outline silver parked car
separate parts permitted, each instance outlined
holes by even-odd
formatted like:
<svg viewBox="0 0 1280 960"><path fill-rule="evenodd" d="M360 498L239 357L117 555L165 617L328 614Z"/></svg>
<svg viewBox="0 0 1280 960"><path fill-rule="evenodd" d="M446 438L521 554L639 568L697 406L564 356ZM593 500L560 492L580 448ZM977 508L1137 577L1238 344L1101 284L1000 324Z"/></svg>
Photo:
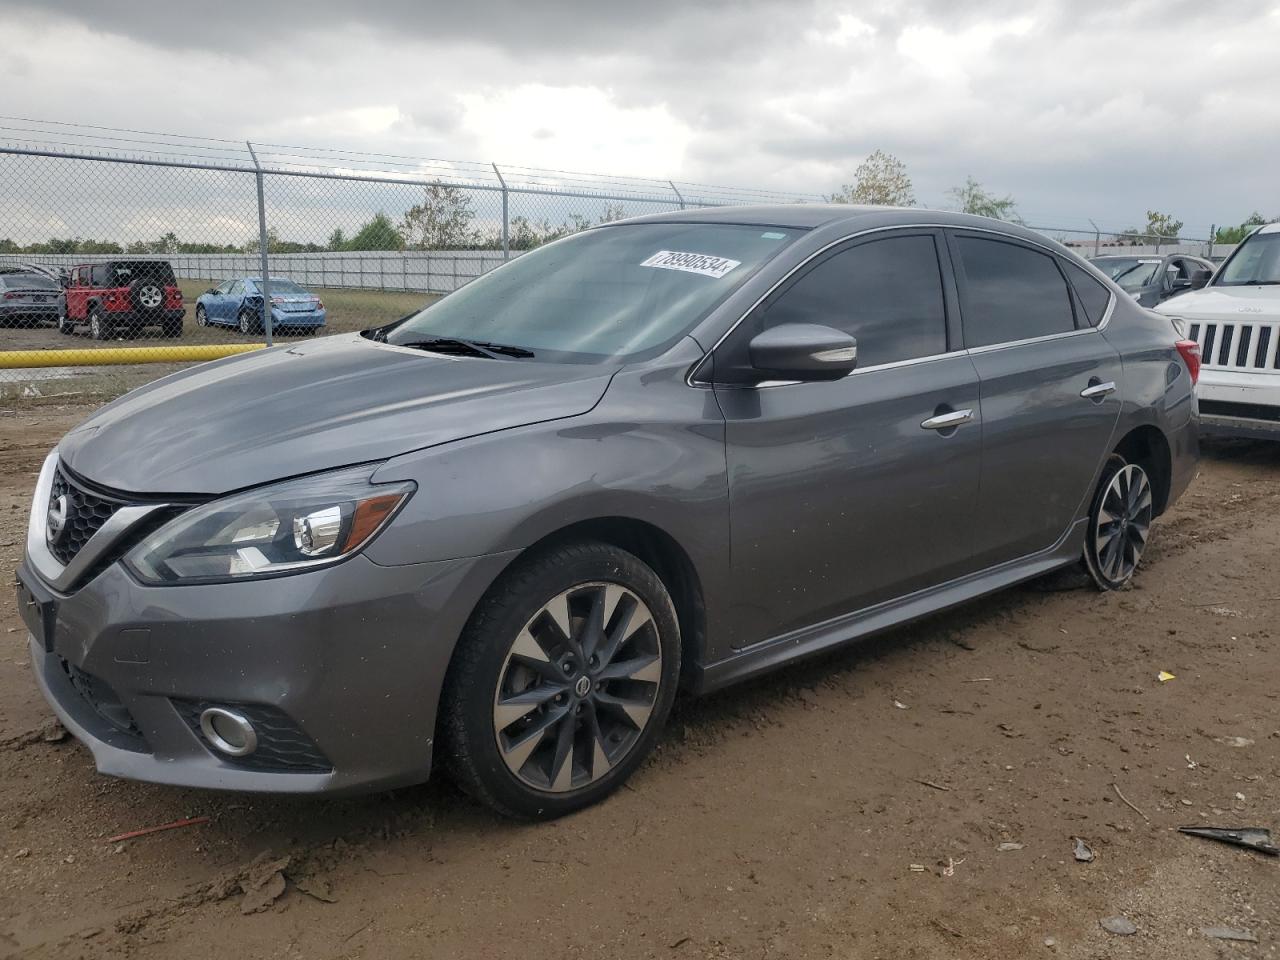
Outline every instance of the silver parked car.
<svg viewBox="0 0 1280 960"><path fill-rule="evenodd" d="M107 773L181 785L289 792L365 791L421 782L440 759L475 796L510 815L555 817L602 798L628 778L658 739L678 688L705 692L1064 566L1081 563L1104 590L1126 585L1142 557L1152 522L1185 490L1196 465L1195 346L1066 249L1016 225L934 211L800 205L678 212L601 226L531 251L412 316L383 328L219 360L155 382L110 404L63 438L39 476L18 589L38 680L54 709Z"/></svg>

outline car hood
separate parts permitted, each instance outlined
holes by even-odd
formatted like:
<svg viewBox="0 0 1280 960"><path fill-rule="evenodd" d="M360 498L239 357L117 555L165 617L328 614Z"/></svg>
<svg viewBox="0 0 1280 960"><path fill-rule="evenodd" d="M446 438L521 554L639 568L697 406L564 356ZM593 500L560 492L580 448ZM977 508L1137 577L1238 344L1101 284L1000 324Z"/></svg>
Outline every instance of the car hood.
<svg viewBox="0 0 1280 960"><path fill-rule="evenodd" d="M1280 286L1215 286L1187 292L1169 299L1154 308L1162 314L1190 319L1241 322L1280 319Z"/></svg>
<svg viewBox="0 0 1280 960"><path fill-rule="evenodd" d="M216 494L314 471L389 458L418 449L489 432L587 413L601 398L615 368L543 363L525 360L455 358L372 342L354 334L250 353L202 365L162 379L114 401L64 437L58 450L68 468L98 485L139 494Z"/></svg>

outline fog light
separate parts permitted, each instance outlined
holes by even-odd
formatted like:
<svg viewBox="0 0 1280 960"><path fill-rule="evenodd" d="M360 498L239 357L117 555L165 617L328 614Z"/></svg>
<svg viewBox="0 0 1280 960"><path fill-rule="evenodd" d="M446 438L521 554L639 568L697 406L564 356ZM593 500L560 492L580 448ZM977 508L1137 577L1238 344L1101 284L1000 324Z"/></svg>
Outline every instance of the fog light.
<svg viewBox="0 0 1280 960"><path fill-rule="evenodd" d="M257 746L258 740L255 730L245 717L229 709L218 707L204 709L200 716L200 727L204 736L215 749L230 756L242 757L253 753Z"/></svg>

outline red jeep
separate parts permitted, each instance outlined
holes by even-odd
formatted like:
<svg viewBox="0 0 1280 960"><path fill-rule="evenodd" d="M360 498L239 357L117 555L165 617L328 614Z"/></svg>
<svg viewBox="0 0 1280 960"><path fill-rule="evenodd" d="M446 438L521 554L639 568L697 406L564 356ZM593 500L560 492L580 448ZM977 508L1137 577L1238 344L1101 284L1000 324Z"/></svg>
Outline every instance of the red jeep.
<svg viewBox="0 0 1280 960"><path fill-rule="evenodd" d="M158 326L166 337L181 337L184 314L182 294L176 283L171 265L164 261L140 260L114 260L71 267L66 285L66 312L57 325L62 334L72 334L77 324L87 324L93 340L110 339L121 330L133 336L145 327Z"/></svg>

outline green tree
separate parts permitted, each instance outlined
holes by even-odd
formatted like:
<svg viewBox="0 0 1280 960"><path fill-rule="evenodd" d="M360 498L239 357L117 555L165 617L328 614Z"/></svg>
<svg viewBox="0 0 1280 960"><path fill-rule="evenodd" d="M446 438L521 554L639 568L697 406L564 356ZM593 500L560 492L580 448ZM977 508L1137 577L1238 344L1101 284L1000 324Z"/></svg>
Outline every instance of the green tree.
<svg viewBox="0 0 1280 960"><path fill-rule="evenodd" d="M962 186L952 188L949 192L956 202L961 212L969 214L1018 223L1022 222L1016 211L1016 202L1011 195L1000 197L986 191L974 177L968 176Z"/></svg>
<svg viewBox="0 0 1280 960"><path fill-rule="evenodd" d="M19 253L23 250L20 245L10 238L0 238L0 254L14 254Z"/></svg>
<svg viewBox="0 0 1280 960"><path fill-rule="evenodd" d="M1256 211L1238 226L1219 228L1214 239L1216 243L1227 244L1237 244L1243 241L1256 227L1265 225L1268 221Z"/></svg>
<svg viewBox="0 0 1280 960"><path fill-rule="evenodd" d="M598 222L602 224L614 222L627 218L627 214L624 205L621 203L610 202L606 204L605 209Z"/></svg>
<svg viewBox="0 0 1280 960"><path fill-rule="evenodd" d="M877 149L856 168L853 184L847 184L827 199L831 202L838 203L896 206L915 206L912 183L904 163L892 155Z"/></svg>
<svg viewBox="0 0 1280 960"><path fill-rule="evenodd" d="M475 216L470 196L457 186L437 183L426 186L423 202L415 205L408 210L397 229L404 245L411 249L445 249L466 247L476 244L479 238L472 226Z"/></svg>
<svg viewBox="0 0 1280 960"><path fill-rule="evenodd" d="M388 216L384 212L379 212L366 223L345 244L343 249L355 251L390 250L400 250L405 248L405 241Z"/></svg>
<svg viewBox="0 0 1280 960"><path fill-rule="evenodd" d="M1147 214L1147 223L1145 229L1130 228L1121 234L1121 239L1133 244L1157 244L1178 239L1185 223L1176 219L1170 214L1149 210Z"/></svg>
<svg viewBox="0 0 1280 960"><path fill-rule="evenodd" d="M346 249L347 241L344 232L341 228L336 228L332 233L329 238L326 245L329 251L340 251Z"/></svg>

